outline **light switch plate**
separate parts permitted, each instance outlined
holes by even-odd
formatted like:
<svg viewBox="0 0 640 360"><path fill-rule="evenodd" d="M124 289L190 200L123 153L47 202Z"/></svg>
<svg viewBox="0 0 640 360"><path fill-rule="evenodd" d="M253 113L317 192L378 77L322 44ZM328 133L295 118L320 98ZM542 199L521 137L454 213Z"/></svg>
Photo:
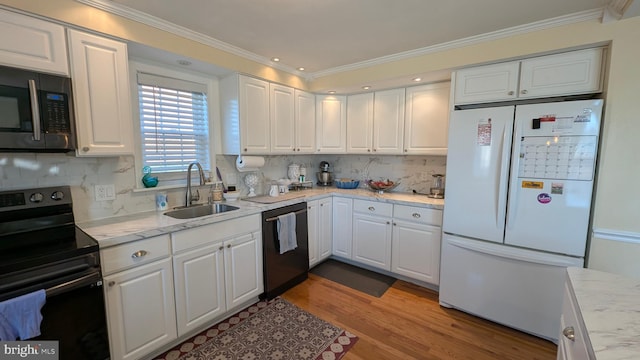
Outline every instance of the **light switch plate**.
<svg viewBox="0 0 640 360"><path fill-rule="evenodd" d="M100 201L115 200L115 188L114 184L109 184L105 185L95 185L95 199L96 201Z"/></svg>

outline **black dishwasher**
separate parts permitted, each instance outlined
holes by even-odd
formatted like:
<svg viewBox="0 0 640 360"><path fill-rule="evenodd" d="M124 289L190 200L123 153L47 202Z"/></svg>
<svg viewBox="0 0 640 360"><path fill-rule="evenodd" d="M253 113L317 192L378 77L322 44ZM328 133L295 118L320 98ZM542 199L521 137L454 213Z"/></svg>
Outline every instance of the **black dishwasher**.
<svg viewBox="0 0 640 360"><path fill-rule="evenodd" d="M262 217L263 256L264 276L264 291L263 298L271 299L281 294L292 287L307 279L309 266L308 241L307 204L304 202L263 212ZM280 255L280 247L277 227L278 221L278 216L295 212L297 248Z"/></svg>

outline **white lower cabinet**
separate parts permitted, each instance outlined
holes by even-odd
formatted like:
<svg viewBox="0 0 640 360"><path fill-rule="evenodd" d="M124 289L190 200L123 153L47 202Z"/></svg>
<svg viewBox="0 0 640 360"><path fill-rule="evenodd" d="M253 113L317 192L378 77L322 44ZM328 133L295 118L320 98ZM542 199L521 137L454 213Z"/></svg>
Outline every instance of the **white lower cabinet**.
<svg viewBox="0 0 640 360"><path fill-rule="evenodd" d="M391 225L393 209L393 204L355 199L353 209L353 251L352 260L375 267L390 271L391 267L392 225Z"/></svg>
<svg viewBox="0 0 640 360"><path fill-rule="evenodd" d="M238 236L224 242L225 252L224 258L225 268L225 278L226 300L228 310L234 309L244 304L249 300L262 294L264 288L263 277L262 244L261 232L257 231L249 234Z"/></svg>
<svg viewBox="0 0 640 360"><path fill-rule="evenodd" d="M332 254L332 215L333 211L332 206L332 197L322 199L309 201L308 200L307 205L309 263L310 268L321 262L327 258Z"/></svg>
<svg viewBox="0 0 640 360"><path fill-rule="evenodd" d="M333 224L332 231L332 254L344 258L351 259L352 253L352 227L353 205L353 200L349 198L334 197L333 202L333 209L332 220Z"/></svg>
<svg viewBox="0 0 640 360"><path fill-rule="evenodd" d="M579 310L571 291L569 281L564 284L564 295L560 322L561 324L559 337L557 355L557 360L574 360L593 359L589 350L590 346L586 329L584 327L581 316L579 314Z"/></svg>

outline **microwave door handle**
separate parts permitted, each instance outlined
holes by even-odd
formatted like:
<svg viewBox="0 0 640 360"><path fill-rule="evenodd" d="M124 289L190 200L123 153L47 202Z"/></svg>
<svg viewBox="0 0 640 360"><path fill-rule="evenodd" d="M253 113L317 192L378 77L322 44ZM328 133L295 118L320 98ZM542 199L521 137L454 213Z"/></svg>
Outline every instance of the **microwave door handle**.
<svg viewBox="0 0 640 360"><path fill-rule="evenodd" d="M33 129L33 137L35 141L41 141L41 123L40 118L38 97L36 85L34 80L28 80L30 97Z"/></svg>

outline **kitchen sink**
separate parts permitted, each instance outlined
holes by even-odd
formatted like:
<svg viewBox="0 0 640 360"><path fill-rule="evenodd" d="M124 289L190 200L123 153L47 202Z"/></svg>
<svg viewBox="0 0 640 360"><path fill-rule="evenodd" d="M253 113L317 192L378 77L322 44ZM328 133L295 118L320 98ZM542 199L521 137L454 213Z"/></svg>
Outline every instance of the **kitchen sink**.
<svg viewBox="0 0 640 360"><path fill-rule="evenodd" d="M217 204L207 204L193 205L189 207L183 207L172 210L164 213L164 215L175 218L180 219L184 219L195 218L210 215L216 214L223 213L230 211L238 210L240 208L224 204Z"/></svg>

